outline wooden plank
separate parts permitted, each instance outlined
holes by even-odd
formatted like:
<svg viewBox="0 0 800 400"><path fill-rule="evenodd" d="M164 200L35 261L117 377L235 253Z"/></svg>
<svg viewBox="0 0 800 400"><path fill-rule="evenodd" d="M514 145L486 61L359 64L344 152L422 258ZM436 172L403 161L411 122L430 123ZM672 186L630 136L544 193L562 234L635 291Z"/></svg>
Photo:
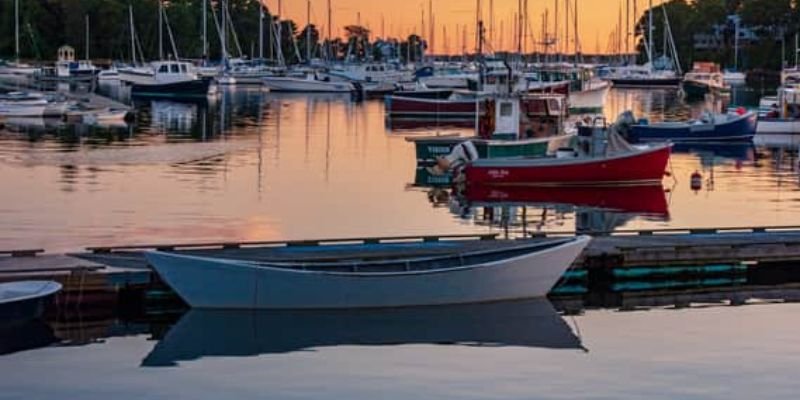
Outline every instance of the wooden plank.
<svg viewBox="0 0 800 400"><path fill-rule="evenodd" d="M15 250L0 250L0 255L6 255L12 257L34 257L46 251L43 249L17 249Z"/></svg>

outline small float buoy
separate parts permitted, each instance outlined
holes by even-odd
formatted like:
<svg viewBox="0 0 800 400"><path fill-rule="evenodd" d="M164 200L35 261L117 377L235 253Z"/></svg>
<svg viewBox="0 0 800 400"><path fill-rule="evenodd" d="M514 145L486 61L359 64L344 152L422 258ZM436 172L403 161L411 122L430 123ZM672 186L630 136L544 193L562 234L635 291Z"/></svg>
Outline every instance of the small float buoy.
<svg viewBox="0 0 800 400"><path fill-rule="evenodd" d="M702 175L697 171L695 171L691 176L691 189L694 191L698 191L702 189Z"/></svg>

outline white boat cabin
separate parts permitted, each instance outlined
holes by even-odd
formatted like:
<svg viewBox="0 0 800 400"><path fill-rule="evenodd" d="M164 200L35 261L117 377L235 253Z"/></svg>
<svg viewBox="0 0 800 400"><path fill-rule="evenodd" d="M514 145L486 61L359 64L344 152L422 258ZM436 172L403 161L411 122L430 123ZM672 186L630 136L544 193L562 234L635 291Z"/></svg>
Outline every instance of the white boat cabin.
<svg viewBox="0 0 800 400"><path fill-rule="evenodd" d="M568 108L565 96L556 94L532 94L521 96L498 97L488 101L492 104L486 109L494 116L484 121L485 126L481 126L482 136L487 132L491 132L490 138L500 140L518 140L542 137L554 136L563 132L564 122L568 115Z"/></svg>
<svg viewBox="0 0 800 400"><path fill-rule="evenodd" d="M198 78L194 65L188 62L172 61L160 61L151 63L155 81L159 83L166 83L181 82L193 80L197 80Z"/></svg>

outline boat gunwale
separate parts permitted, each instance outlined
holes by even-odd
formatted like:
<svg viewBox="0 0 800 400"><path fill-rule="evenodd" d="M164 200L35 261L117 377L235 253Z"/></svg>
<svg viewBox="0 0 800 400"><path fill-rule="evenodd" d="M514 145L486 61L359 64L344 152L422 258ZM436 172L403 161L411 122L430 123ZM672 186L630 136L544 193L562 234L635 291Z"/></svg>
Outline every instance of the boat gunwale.
<svg viewBox="0 0 800 400"><path fill-rule="evenodd" d="M453 267L422 270L411 270L380 272L358 272L358 266L367 267L380 264L374 263L359 264L350 262L343 265L325 264L311 264L309 265L338 266L348 266L354 269L350 272L334 271L327 271L315 269L300 269L304 264L298 263L297 268L270 266L281 264L269 263L261 263L249 261L189 255L167 252L156 251L146 252L146 255L164 256L189 261L209 262L221 266L235 268L244 268L277 273L343 277L368 278L405 277L427 275L436 275L446 273L458 272L491 267L501 264L509 263L535 255L540 255L560 251L570 246L583 245L591 241L591 236L583 235L570 238L558 239L548 243L542 250L528 252L520 255L467 265ZM470 253L470 257L484 255L478 253L496 253L518 251L528 248L542 247L546 244L537 243L510 248L496 249ZM441 257L445 259L464 257L463 253ZM430 262L424 258L415 259L416 263ZM386 263L397 264L396 259ZM436 257L430 257L435 261Z"/></svg>
<svg viewBox="0 0 800 400"><path fill-rule="evenodd" d="M621 153L609 156L601 157L573 158L565 158L547 157L537 158L525 157L482 159L476 160L469 164L467 168L487 169L492 168L542 168L578 165L583 165L623 160L628 158L649 155L671 149L675 145L671 141L666 143L656 144L647 149L637 149L634 151Z"/></svg>
<svg viewBox="0 0 800 400"><path fill-rule="evenodd" d="M34 300L44 298L52 295L60 291L63 287L60 283L53 281L18 281L14 282L9 282L0 284L0 290L3 286L10 287L14 285L26 284L30 285L37 284L43 284L36 292L17 297L5 298L0 297L0 306L23 301Z"/></svg>

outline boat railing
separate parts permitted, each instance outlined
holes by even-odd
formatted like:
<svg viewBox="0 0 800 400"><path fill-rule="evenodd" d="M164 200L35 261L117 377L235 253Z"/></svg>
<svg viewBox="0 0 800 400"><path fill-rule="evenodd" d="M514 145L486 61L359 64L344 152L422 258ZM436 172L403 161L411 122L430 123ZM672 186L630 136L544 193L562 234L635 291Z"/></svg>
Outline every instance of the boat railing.
<svg viewBox="0 0 800 400"><path fill-rule="evenodd" d="M97 254L125 251L157 250L164 251L207 249L237 249L251 247L280 247L317 246L351 244L380 244L410 242L424 242L429 243L443 241L476 240L495 240L499 236L495 233L487 234L463 234L380 237L299 240L289 241L257 241L190 243L182 244L148 244L117 246L86 247L87 251Z"/></svg>
<svg viewBox="0 0 800 400"><path fill-rule="evenodd" d="M711 235L734 234L751 234L774 233L796 233L800 232L800 226L765 226L763 227L732 227L710 228L671 228L657 229L635 230L613 230L615 231L603 230L581 231L580 232L570 231L542 232L527 232L525 236L537 238L558 237L566 237L578 235L586 235L598 237L603 236L632 236L685 235Z"/></svg>

